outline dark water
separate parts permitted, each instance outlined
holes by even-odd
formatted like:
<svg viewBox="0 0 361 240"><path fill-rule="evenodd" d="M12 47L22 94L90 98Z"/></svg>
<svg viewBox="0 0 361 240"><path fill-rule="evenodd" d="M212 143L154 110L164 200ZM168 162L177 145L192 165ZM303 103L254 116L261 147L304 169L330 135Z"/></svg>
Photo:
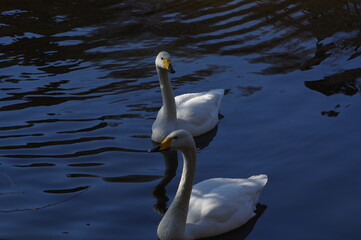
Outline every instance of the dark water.
<svg viewBox="0 0 361 240"><path fill-rule="evenodd" d="M156 239L156 228L167 197L172 199L178 183L180 170L166 187L166 196L162 187L171 179L171 172L166 172L162 154L151 154L144 151L152 147L150 136L152 123L162 103L153 59L161 49L172 53L176 74L171 75L176 94L218 88L230 89L223 101L221 111L223 118L207 146L198 151L196 182L213 177L245 177L262 172L269 175L269 182L259 200L268 207L246 239L361 239L360 221L361 181L360 143L361 121L360 89L361 85L361 5L359 1L310 1L114 1L21 1L1 1L0 12L0 239L105 239ZM243 239L240 233L230 239Z"/></svg>

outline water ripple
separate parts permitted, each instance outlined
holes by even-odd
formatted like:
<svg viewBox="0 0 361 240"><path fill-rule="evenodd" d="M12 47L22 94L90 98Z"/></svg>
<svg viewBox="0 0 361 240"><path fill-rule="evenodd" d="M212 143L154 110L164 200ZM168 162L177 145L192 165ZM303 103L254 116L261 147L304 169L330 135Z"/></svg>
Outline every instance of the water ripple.
<svg viewBox="0 0 361 240"><path fill-rule="evenodd" d="M196 139L202 167L199 171L198 180L219 172L219 165L228 174L251 171L256 166L273 173L273 187L277 188L277 177L293 170L290 182L294 181L302 187L318 185L305 196L305 203L326 202L320 197L315 197L321 187L327 193L326 180L334 180L347 175L358 167L346 168L349 159L358 159L351 152L357 148L349 132L358 132L358 96L361 92L360 49L361 4L356 1L305 1L230 0L160 1L41 1L21 1L2 3L0 14L0 164L5 181L0 195L1 204L7 206L0 213L10 213L2 224L6 239L45 238L37 237L41 233L59 239L55 234L68 233L68 238L97 239L101 236L108 239L115 239L123 236L128 239L155 239L156 227L151 205L159 201L163 214L168 200L165 184L171 193L175 188L176 182L170 182L177 169L169 170L170 161L163 162L160 156L146 154L151 145L151 126L161 105L161 96L153 57L161 50L170 51L174 57L174 66L177 73L171 76L176 94L211 88L230 88L230 92L224 99L221 112L228 113L217 128L205 138ZM100 235L81 235L80 225L90 221ZM271 208L296 209L288 203L277 207L277 196L267 194L268 199L275 199ZM212 159L218 156L237 159L242 155L246 160L223 163ZM65 204L64 195L76 196L87 191L86 199L70 197L72 204ZM145 220L144 229L152 234L139 233L139 219ZM297 181L304 175L303 168L311 175L305 183ZM153 199L150 192L159 181L157 191L161 193ZM24 214L18 212L39 210L57 205L50 210ZM304 154L315 154L299 161L298 150ZM277 219L284 219L283 211L273 211ZM39 221L47 222L47 229L35 224ZM342 165L337 165L335 156L342 156ZM235 149L227 143L234 140L239 144ZM339 203L338 198L334 204L328 200L326 209ZM232 147L221 156L218 149ZM356 221L348 221L350 230ZM292 237L292 232L285 228L284 232ZM311 169L322 170L313 175ZM334 169L346 172L343 176ZM303 225L316 222L303 221ZM277 143L277 148L271 147L272 143ZM341 188L351 192L353 188ZM351 201L347 197L340 202ZM290 191L288 196L297 196ZM297 216L304 213L296 210ZM115 238L109 237L114 232Z"/></svg>
<svg viewBox="0 0 361 240"><path fill-rule="evenodd" d="M84 156L95 155L106 152L118 151L123 152L148 152L148 150L133 149L129 148L113 147L104 147L102 148L80 151L70 154L61 154L41 155L35 155L29 154L19 155L15 154L7 155L3 155L0 157L9 158L73 158L80 157Z"/></svg>

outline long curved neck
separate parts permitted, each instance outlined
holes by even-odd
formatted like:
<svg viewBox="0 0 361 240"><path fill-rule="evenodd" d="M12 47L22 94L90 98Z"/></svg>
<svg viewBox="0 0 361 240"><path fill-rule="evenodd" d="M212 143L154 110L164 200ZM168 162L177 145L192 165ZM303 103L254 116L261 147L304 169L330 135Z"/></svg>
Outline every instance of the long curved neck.
<svg viewBox="0 0 361 240"><path fill-rule="evenodd" d="M194 177L196 164L196 152L195 147L186 149L182 152L184 163L183 167L182 176L174 199L172 203L161 221L158 227L158 236L162 239L185 239L185 230L186 222L188 211L190 198L193 184Z"/></svg>
<svg viewBox="0 0 361 240"><path fill-rule="evenodd" d="M168 76L168 72L166 70L156 67L159 79L161 91L162 92L163 108L163 114L165 118L166 121L176 121L176 108L174 96L170 81Z"/></svg>

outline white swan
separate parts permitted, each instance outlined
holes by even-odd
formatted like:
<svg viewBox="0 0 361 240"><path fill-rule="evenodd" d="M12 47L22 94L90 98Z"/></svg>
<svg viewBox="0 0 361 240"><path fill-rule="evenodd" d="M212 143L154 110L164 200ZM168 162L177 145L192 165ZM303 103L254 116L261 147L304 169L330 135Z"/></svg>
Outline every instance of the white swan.
<svg viewBox="0 0 361 240"><path fill-rule="evenodd" d="M168 75L168 72L173 73L175 72L171 64L171 57L169 53L161 51L156 58L155 63L159 79L162 96L163 106L159 111L156 119L152 127L152 140L156 142L161 142L171 131L178 129L185 129L190 132L192 136L198 136L212 130L217 124L219 120L218 116L220 107L221 100L224 94L224 89L214 89L207 92L191 93L181 95L174 97L173 91L171 85Z"/></svg>
<svg viewBox="0 0 361 240"><path fill-rule="evenodd" d="M161 144L160 146L150 151L160 151L170 149L178 150L182 152L184 163L183 170L179 186L174 199L166 213L158 226L157 233L160 240L195 239L209 237L218 235L232 230L242 225L255 215L254 211L260 192L268 180L266 175L258 175L245 179L215 178L206 180L194 185L192 189L196 163L196 151L194 141L191 135L186 130L176 130L171 133Z"/></svg>

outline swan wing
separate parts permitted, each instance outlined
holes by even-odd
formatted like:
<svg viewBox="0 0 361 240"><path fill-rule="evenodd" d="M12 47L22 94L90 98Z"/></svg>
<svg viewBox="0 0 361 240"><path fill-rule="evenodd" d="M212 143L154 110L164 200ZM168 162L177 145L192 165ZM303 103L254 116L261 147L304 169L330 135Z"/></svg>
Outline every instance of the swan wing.
<svg viewBox="0 0 361 240"><path fill-rule="evenodd" d="M267 175L258 175L245 179L236 179L220 178L210 179L197 184L193 187L192 194L190 201L187 219L186 233L189 238L199 238L213 236L228 232L242 225L255 215L254 210L260 193L267 181Z"/></svg>
<svg viewBox="0 0 361 240"><path fill-rule="evenodd" d="M221 101L224 94L224 89L215 89L207 92L194 93L190 93L177 96L175 98L177 113L177 122L178 128L187 129L193 136L197 136L209 131L215 127L219 121L218 117Z"/></svg>

